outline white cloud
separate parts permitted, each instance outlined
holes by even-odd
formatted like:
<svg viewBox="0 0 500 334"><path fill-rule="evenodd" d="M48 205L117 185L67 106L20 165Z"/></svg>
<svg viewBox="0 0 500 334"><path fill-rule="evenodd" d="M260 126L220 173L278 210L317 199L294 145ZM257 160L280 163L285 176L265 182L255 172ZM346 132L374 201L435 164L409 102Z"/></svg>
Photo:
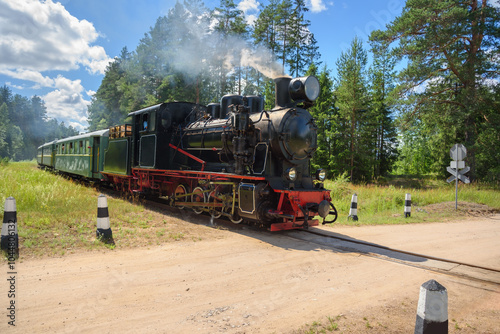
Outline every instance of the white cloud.
<svg viewBox="0 0 500 334"><path fill-rule="evenodd" d="M258 15L249 14L251 15L246 15L245 18L247 24L251 26L255 26L254 25L258 17L256 16Z"/></svg>
<svg viewBox="0 0 500 334"><path fill-rule="evenodd" d="M47 108L47 115L74 127L82 132L87 124L87 107L91 102L84 99L83 94L90 96L96 92L86 91L79 80L70 80L59 74L55 77L44 75L44 71L69 71L83 69L92 74L104 74L106 67L112 59L107 55L103 47L98 45L93 45L100 36L93 24L85 20L80 20L69 13L61 3L55 3L51 0L42 1L38 0L0 0L0 74L16 79L35 83L31 89L50 88L55 89L41 96Z"/></svg>
<svg viewBox="0 0 500 334"><path fill-rule="evenodd" d="M257 19L258 14L260 10L259 7L260 3L255 0L242 0L237 6L237 8L243 12L245 16L246 23L252 27Z"/></svg>
<svg viewBox="0 0 500 334"><path fill-rule="evenodd" d="M81 132L87 125L87 107L90 103L90 101L84 99L82 95L84 88L81 84L81 80L72 80L59 76L53 80L55 89L42 97L47 108L47 114L49 117L64 121L66 125L71 125Z"/></svg>
<svg viewBox="0 0 500 334"><path fill-rule="evenodd" d="M22 68L36 71L59 70L72 70L85 66L92 73L104 73L105 66L110 60L102 46L91 45L99 36L92 23L85 20L79 20L73 16L59 3L54 3L50 0L43 2L36 0L18 0L14 1L0 0L0 52L2 56L0 60L0 67L5 69Z"/></svg>
<svg viewBox="0 0 500 334"><path fill-rule="evenodd" d="M22 69L22 68L14 70L5 69L0 67L0 74L6 75L13 78L21 80L30 81L36 83L36 85L34 88L47 87L51 87L54 85L54 81L51 77L44 76L39 72L27 69Z"/></svg>
<svg viewBox="0 0 500 334"><path fill-rule="evenodd" d="M500 9L500 0L488 0L488 3L492 6Z"/></svg>
<svg viewBox="0 0 500 334"><path fill-rule="evenodd" d="M255 0L243 0L237 5L238 9L243 11L245 13L253 10L255 11L259 11L259 3Z"/></svg>
<svg viewBox="0 0 500 334"><path fill-rule="evenodd" d="M25 88L24 87L17 85L13 84L10 82L8 82L4 83L8 86L21 90Z"/></svg>
<svg viewBox="0 0 500 334"><path fill-rule="evenodd" d="M323 11L327 9L327 8L323 2L322 0L311 0L311 11L314 13L318 13Z"/></svg>

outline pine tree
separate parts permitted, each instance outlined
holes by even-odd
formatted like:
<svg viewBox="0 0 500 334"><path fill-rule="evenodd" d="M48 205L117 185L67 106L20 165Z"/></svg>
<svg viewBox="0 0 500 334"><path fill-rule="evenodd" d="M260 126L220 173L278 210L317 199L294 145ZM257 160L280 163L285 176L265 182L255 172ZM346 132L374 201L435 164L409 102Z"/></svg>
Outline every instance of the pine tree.
<svg viewBox="0 0 500 334"><path fill-rule="evenodd" d="M277 16L278 20L277 31L277 40L276 51L277 57L282 63L282 68L284 73L286 73L286 65L292 51L291 47L290 38L293 21L293 7L292 0L282 0L279 4L277 8Z"/></svg>
<svg viewBox="0 0 500 334"><path fill-rule="evenodd" d="M268 5L262 9L255 23L252 35L253 40L256 45L265 47L271 51L272 59L269 59L269 62L273 62L277 60L277 56L279 48L278 39L278 31L279 19L278 14L279 4L279 0L270 0ZM257 82L256 83L258 94L264 96L265 100L265 109L271 109L274 105L274 85L273 78L268 78L260 76L256 76Z"/></svg>
<svg viewBox="0 0 500 334"><path fill-rule="evenodd" d="M339 110L336 119L337 126L343 129L341 137L337 138L336 145L338 150L337 154L341 160L336 169L349 171L351 181L357 181L366 177L366 169L364 163L366 159L371 158L370 154L363 145L365 136L370 136L371 132L367 132L366 125L368 102L368 94L366 70L367 60L367 52L363 49L361 40L355 37L351 44L351 47L346 52L342 52L336 64L338 75L334 90L334 92Z"/></svg>
<svg viewBox="0 0 500 334"><path fill-rule="evenodd" d="M241 95L243 89L242 80L242 69L240 64L236 64L234 71L232 71L226 67L224 62L227 60L228 54L231 49L232 37L236 37L243 40L247 39L249 34L247 25L242 11L238 9L233 0L221 0L220 7L216 8L216 12L214 16L218 22L216 30L220 35L220 39L218 48L221 50L221 55L220 59L221 63L220 72L220 92L221 96L227 93L235 92ZM239 57L237 54L235 58ZM237 52L240 50L234 50Z"/></svg>
<svg viewBox="0 0 500 334"><path fill-rule="evenodd" d="M338 171L334 169L335 164L335 157L333 153L333 145L332 140L334 136L335 127L332 121L335 109L333 91L333 81L330 77L330 72L325 65L320 73L318 73L318 68L313 62L305 75L313 75L317 77L319 81L321 89L320 93L314 104L309 110L312 116L314 117L317 128L317 136L318 148L314 156L312 163L314 168L323 168L329 171L330 176Z"/></svg>
<svg viewBox="0 0 500 334"><path fill-rule="evenodd" d="M9 126L8 109L7 105L4 101L0 106L0 158L9 156L8 144L6 140Z"/></svg>
<svg viewBox="0 0 500 334"><path fill-rule="evenodd" d="M7 86L0 87L0 157L16 160L28 160L36 157L37 147L45 142L53 140L57 138L56 133L53 129L52 124L58 121L47 119L47 111L44 101L36 95L30 98L25 97L18 94L14 95ZM78 133L75 129L63 127L66 130L70 130L67 135L74 135Z"/></svg>
<svg viewBox="0 0 500 334"><path fill-rule="evenodd" d="M291 22L288 36L290 52L287 62L291 75L297 77L302 75L310 64L315 63L317 65L317 60L319 57L318 47L313 33L309 30L310 22L304 18L304 14L309 10L305 5L304 0L293 0Z"/></svg>
<svg viewBox="0 0 500 334"><path fill-rule="evenodd" d="M391 54L388 43L382 43L372 42L373 63L370 70L370 74L371 88L370 86L371 100L370 107L373 115L372 120L374 124L375 157L373 175L375 177L382 176L388 174L391 170L396 158L397 144L397 136L394 119L393 108L395 104L394 98L396 71L394 70L396 61L395 57Z"/></svg>
<svg viewBox="0 0 500 334"><path fill-rule="evenodd" d="M493 109L498 110L498 101L491 98L492 90L487 86L497 86L500 75L500 62L497 51L500 47L500 10L490 5L487 0L408 0L401 15L387 26L387 30L373 32L371 39L396 44L395 52L401 58L407 59L407 65L400 75L401 84L399 88L401 97L412 106L402 117L402 123L415 124L415 119L420 118L426 128L445 132L428 139L442 138L439 145L430 141L428 149L437 150L434 154L439 162L433 171L445 171L445 165L449 163L448 149L456 142L464 143L468 150L467 161L471 168L470 175L473 179L487 171L477 159L476 154L486 149L479 139L484 131L499 132L491 114L491 102L497 105Z"/></svg>

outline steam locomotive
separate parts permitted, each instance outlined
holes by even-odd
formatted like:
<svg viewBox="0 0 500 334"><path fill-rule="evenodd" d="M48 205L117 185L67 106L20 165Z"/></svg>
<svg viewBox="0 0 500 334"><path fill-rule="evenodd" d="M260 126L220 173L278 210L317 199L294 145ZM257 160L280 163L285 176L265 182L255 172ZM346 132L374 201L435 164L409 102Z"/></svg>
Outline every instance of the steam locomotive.
<svg viewBox="0 0 500 334"><path fill-rule="evenodd" d="M120 191L152 195L168 201L172 206L191 209L198 214L205 212L216 218L223 216L235 223L246 221L263 225L272 231L306 228L320 224L317 215L326 223L335 222L338 213L331 201L330 192L324 188L325 170L311 170L310 161L317 147L317 128L313 118L307 109L319 95L320 87L318 80L313 76L297 78L283 77L275 79L276 91L275 107L268 111L264 110L264 99L258 96L225 95L219 103L213 103L206 106L185 102L162 103L130 113L131 123L51 142L40 146L38 150L38 164L42 167L109 184Z"/></svg>

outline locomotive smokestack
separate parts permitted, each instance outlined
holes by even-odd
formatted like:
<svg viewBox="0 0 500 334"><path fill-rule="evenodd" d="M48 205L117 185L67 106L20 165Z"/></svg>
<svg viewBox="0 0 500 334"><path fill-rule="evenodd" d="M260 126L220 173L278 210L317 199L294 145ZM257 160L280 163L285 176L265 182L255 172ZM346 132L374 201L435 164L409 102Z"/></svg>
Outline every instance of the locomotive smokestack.
<svg viewBox="0 0 500 334"><path fill-rule="evenodd" d="M289 92L289 85L292 78L290 77L279 77L274 79L275 83L275 106L278 107L287 107L291 105L291 98Z"/></svg>

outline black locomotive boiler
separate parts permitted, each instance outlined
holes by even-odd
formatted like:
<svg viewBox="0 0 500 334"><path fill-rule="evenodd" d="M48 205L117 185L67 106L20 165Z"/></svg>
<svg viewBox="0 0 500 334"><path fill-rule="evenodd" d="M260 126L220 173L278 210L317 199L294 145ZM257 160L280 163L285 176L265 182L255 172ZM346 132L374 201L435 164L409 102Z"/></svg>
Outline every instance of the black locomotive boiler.
<svg viewBox="0 0 500 334"><path fill-rule="evenodd" d="M272 231L309 227L319 225L318 215L325 220L329 214L334 222L338 215L331 201L330 192L323 185L326 175L324 170L311 170L310 161L317 148L317 128L313 118L307 109L318 96L320 89L318 80L312 76L292 79L288 77L277 78L275 108L265 111L262 97L231 95L224 96L219 103L205 106L184 102L163 103L130 113L131 123L110 128L106 147L100 155L102 163L97 164L101 181L109 183L119 190L149 194L168 200L171 205L191 209L197 213L207 212L216 218L224 216L236 224L244 220L264 225Z"/></svg>

